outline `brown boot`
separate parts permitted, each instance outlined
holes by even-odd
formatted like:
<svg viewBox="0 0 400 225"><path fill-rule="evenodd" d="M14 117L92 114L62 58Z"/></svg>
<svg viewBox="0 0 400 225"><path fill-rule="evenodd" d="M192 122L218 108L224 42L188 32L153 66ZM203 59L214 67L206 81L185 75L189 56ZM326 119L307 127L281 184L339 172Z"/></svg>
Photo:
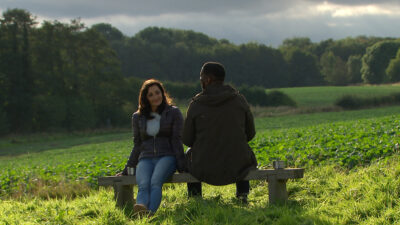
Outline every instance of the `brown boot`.
<svg viewBox="0 0 400 225"><path fill-rule="evenodd" d="M150 212L145 205L141 204L135 204L133 209L135 214L140 216L144 216L149 214Z"/></svg>

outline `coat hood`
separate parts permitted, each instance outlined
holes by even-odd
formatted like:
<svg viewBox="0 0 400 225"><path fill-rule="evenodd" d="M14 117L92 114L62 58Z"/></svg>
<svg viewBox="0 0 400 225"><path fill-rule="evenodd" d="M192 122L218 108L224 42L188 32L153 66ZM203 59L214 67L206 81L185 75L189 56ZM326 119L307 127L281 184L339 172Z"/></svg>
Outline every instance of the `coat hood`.
<svg viewBox="0 0 400 225"><path fill-rule="evenodd" d="M193 101L198 101L199 103L211 106L215 106L223 104L238 95L238 91L229 85L217 84L212 84L208 86L204 89L204 90L193 98Z"/></svg>

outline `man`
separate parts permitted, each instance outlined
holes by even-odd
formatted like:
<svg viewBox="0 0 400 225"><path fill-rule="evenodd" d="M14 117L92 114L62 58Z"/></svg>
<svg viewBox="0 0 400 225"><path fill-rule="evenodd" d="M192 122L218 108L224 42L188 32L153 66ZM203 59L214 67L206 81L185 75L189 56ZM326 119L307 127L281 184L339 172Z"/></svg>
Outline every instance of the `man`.
<svg viewBox="0 0 400 225"><path fill-rule="evenodd" d="M200 181L215 185L223 185L236 183L236 195L240 201L246 203L249 190L249 181L242 181L251 169L256 169L257 163L256 159L248 143L255 135L255 130L253 117L246 99L236 90L229 85L224 85L225 70L222 64L215 62L208 62L203 65L200 74L201 85L203 90L193 98L189 106L184 126L183 137L183 143L191 148L187 155L189 172ZM188 183L188 190L189 196L201 196L201 183Z"/></svg>

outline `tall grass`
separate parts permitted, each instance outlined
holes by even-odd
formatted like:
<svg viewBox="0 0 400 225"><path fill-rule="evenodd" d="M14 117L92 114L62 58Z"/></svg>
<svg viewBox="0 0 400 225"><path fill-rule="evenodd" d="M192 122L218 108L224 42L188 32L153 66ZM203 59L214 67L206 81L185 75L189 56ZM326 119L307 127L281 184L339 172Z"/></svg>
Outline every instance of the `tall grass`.
<svg viewBox="0 0 400 225"><path fill-rule="evenodd" d="M92 191L86 196L73 199L60 198L47 200L43 200L39 198L22 198L18 200L0 200L0 224L247 224L363 224L400 224L400 155L395 155L385 160L376 161L368 167L358 167L350 171L332 166L318 166L307 170L304 178L288 182L289 201L285 204L279 205L269 205L268 200L268 190L266 182L252 181L248 205L242 205L235 200L235 185L229 185L220 187L205 185L203 198L188 199L186 193L186 186L182 184L170 184L163 186L164 197L159 210L153 218L138 218L133 216L131 209L121 210L115 207L112 190L108 188L102 188L98 191Z"/></svg>

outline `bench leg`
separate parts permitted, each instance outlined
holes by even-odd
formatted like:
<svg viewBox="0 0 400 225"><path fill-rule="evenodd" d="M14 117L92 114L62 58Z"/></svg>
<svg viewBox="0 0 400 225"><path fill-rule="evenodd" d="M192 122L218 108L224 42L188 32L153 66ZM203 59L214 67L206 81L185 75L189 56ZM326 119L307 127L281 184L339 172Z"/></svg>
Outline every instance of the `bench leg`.
<svg viewBox="0 0 400 225"><path fill-rule="evenodd" d="M134 203L133 189L133 185L124 185L114 184L114 198L116 201L116 205L121 208L122 208L128 205L133 205Z"/></svg>
<svg viewBox="0 0 400 225"><path fill-rule="evenodd" d="M269 199L269 202L272 203L285 202L288 198L287 190L286 188L286 184L287 180L279 180L274 176L272 176L268 178Z"/></svg>

